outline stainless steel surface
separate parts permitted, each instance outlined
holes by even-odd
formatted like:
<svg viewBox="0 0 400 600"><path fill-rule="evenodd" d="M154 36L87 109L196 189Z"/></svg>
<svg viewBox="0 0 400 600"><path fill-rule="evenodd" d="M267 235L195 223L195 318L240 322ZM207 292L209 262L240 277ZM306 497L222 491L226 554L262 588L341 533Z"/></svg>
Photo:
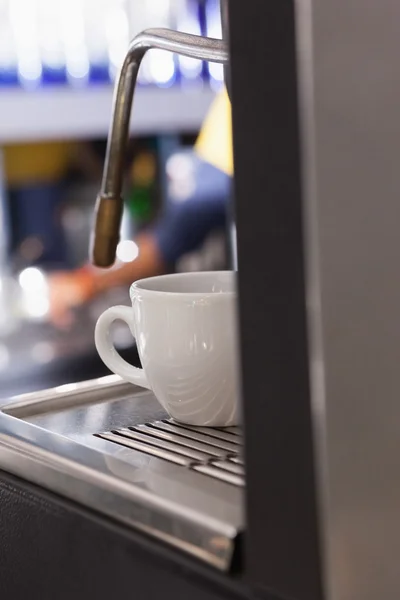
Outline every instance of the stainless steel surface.
<svg viewBox="0 0 400 600"><path fill-rule="evenodd" d="M228 461L216 461L212 463L213 465L214 466L230 472L235 474L239 476L244 476L244 468L235 464L230 462L230 460L226 460Z"/></svg>
<svg viewBox="0 0 400 600"><path fill-rule="evenodd" d="M18 397L5 405L0 412L0 468L53 491L172 545L221 570L229 570L238 534L243 530L242 496L244 483L243 467L238 456L242 445L224 440L224 431L192 431L169 420L152 393L125 383L116 375L98 380L62 386L54 389Z"/></svg>
<svg viewBox="0 0 400 600"><path fill-rule="evenodd" d="M172 452L184 456L189 460L189 464L195 461L206 461L209 459L209 455L203 452L200 452L194 449L171 442L154 437L150 440L150 436L133 430L123 429L113 430L119 440L120 445L126 444L130 440L134 440Z"/></svg>
<svg viewBox="0 0 400 600"><path fill-rule="evenodd" d="M239 449L236 443L232 443L230 440L226 440L226 434L222 431L216 429L196 427L187 425L183 425L173 422L167 422L155 422L153 426L187 438L208 444L211 447L220 448L228 452L236 453Z"/></svg>
<svg viewBox="0 0 400 600"><path fill-rule="evenodd" d="M176 53L189 57L219 63L226 63L228 59L228 52L225 43L219 40L186 34L166 29L149 29L138 35L132 42L121 69L116 86L111 127L109 132L105 163L101 190L96 203L96 218L93 238L91 244L91 251L93 262L98 266L107 267L112 265L115 259L115 253L119 238L123 204L121 196L124 157L128 136L131 110L137 77L141 62L146 52L151 49L159 49Z"/></svg>
<svg viewBox="0 0 400 600"><path fill-rule="evenodd" d="M223 447L228 450L232 450L233 451L235 447L234 444L242 444L243 442L241 434L233 433L232 430L240 431L238 427L228 427L221 430L220 428L211 428L207 429L207 434L206 434L208 438L215 438L215 440L208 439L209 443L214 443L220 445L222 440L224 441ZM204 428L196 426L188 425L177 424L180 428L186 430L190 432L197 432L199 439L205 435ZM184 431L180 433L184 436Z"/></svg>
<svg viewBox="0 0 400 600"><path fill-rule="evenodd" d="M189 467L191 463L191 459L187 456L170 451L161 445L161 447L148 446L145 442L134 439L135 438L123 440L118 434L111 432L106 432L98 435L98 437L123 446L140 451L152 456L183 466Z"/></svg>
<svg viewBox="0 0 400 600"><path fill-rule="evenodd" d="M229 481L237 485L244 485L244 467L234 463L230 459L236 459L241 448L239 444L227 444L224 438L197 433L200 428L204 433L210 429L197 427L195 432L175 424L170 419L162 421L158 421L137 425L127 428L114 429L108 432L100 432L97 436L120 445L140 450L168 461L195 469L199 466L212 466L242 477L240 483ZM210 475L217 474L216 479L221 478L221 474L213 469ZM224 431L219 431L220 436L224 435ZM198 441L201 435L202 442ZM222 473L222 478L226 477Z"/></svg>
<svg viewBox="0 0 400 600"><path fill-rule="evenodd" d="M399 234L400 76L396 59L400 50L399 22L400 4L392 0L355 0L318 2L310 0L297 3L303 136L305 218L307 233L308 307L312 356L311 371L317 455L319 469L322 535L325 563L325 590L327 600L357 600L396 599L400 597L398 557L400 552L400 367L400 279L399 274L400 238Z"/></svg>
<svg viewBox="0 0 400 600"><path fill-rule="evenodd" d="M176 441L181 445L201 451L205 452L208 460L210 456L219 457L223 457L227 454L225 451L215 446L206 444L198 441L195 434L193 437L186 437L179 435L175 435L152 426L152 422L150 425L141 425L134 427L134 429L164 440L173 442Z"/></svg>
<svg viewBox="0 0 400 600"><path fill-rule="evenodd" d="M201 473L210 477L211 478L220 480L231 484L235 486L242 486L244 485L242 477L239 477L230 473L224 471L211 465L197 465L193 467L194 471Z"/></svg>

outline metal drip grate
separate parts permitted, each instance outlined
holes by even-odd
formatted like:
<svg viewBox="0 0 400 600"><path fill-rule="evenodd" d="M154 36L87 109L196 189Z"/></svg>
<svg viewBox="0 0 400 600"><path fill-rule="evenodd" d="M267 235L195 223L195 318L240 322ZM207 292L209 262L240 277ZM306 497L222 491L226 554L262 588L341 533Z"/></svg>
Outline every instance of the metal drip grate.
<svg viewBox="0 0 400 600"><path fill-rule="evenodd" d="M221 429L215 428L198 427L180 424L170 419L166 419L112 430L95 434L95 436L106 440L187 468L212 478L237 486L245 486L245 471L242 456L243 440L240 428L236 427L230 427Z"/></svg>
<svg viewBox="0 0 400 600"><path fill-rule="evenodd" d="M152 393L122 381L116 375L99 380L79 383L59 389L37 392L15 400L0 409L0 468L43 487L129 527L133 528L164 542L222 571L229 571L236 557L240 555L240 545L245 526L244 508L245 474L243 459L244 440L240 428L207 428L184 425L169 419Z"/></svg>

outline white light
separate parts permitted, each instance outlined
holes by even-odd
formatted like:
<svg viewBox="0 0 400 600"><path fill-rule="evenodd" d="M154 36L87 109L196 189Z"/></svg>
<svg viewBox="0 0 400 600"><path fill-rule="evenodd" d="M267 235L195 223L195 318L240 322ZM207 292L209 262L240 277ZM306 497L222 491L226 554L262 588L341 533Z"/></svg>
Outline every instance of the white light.
<svg viewBox="0 0 400 600"><path fill-rule="evenodd" d="M176 153L169 157L166 164L166 171L168 176L172 179L183 179L193 175L193 161L191 157L183 153Z"/></svg>
<svg viewBox="0 0 400 600"><path fill-rule="evenodd" d="M38 20L38 38L40 42L40 52L43 64L53 69L59 69L63 67L63 52L62 48L60 26L57 13L57 3L52 0L37 0Z"/></svg>
<svg viewBox="0 0 400 600"><path fill-rule="evenodd" d="M14 69L17 64L17 60L16 51L14 43L14 38L10 22L3 21L0 36L0 72L3 70Z"/></svg>
<svg viewBox="0 0 400 600"><path fill-rule="evenodd" d="M26 57L20 61L19 66L19 75L21 79L27 82L33 82L37 81L41 78L42 72L42 67L40 61L34 57L30 58Z"/></svg>
<svg viewBox="0 0 400 600"><path fill-rule="evenodd" d="M169 52L158 50L153 50L149 55L149 59L148 66L151 79L155 83L161 85L168 85L173 82L175 71L175 67L173 55Z"/></svg>
<svg viewBox="0 0 400 600"><path fill-rule="evenodd" d="M95 383L99 385L114 384L121 381L121 377L117 375L108 375L103 377L95 379Z"/></svg>
<svg viewBox="0 0 400 600"><path fill-rule="evenodd" d="M169 180L168 189L171 200L175 202L182 202L190 198L195 191L196 187L196 183L195 179L192 159L187 155L180 153L176 153L169 158L166 165L166 170Z"/></svg>
<svg viewBox="0 0 400 600"><path fill-rule="evenodd" d="M19 282L24 291L29 292L38 292L47 290L46 280L44 274L38 269L34 267L29 267L22 271L19 276Z"/></svg>
<svg viewBox="0 0 400 600"><path fill-rule="evenodd" d="M223 65L222 65L218 63L210 63L209 65L209 69L210 75L214 80L218 82L222 82L224 79L224 70Z"/></svg>
<svg viewBox="0 0 400 600"><path fill-rule="evenodd" d="M157 21L157 27L168 27L170 24L170 14L171 10L170 1L164 0L146 0L145 5L142 9L148 18L151 23Z"/></svg>
<svg viewBox="0 0 400 600"><path fill-rule="evenodd" d="M40 58L37 19L37 8L36 3L26 0L13 0L9 6L9 16L14 38L18 64L18 74L23 83L31 84L39 81L42 73Z"/></svg>
<svg viewBox="0 0 400 600"><path fill-rule="evenodd" d="M73 79L80 80L84 79L88 76L89 72L89 62L86 53L85 49L82 45L82 48L77 48L75 52L71 51L67 63L67 73L69 77Z"/></svg>
<svg viewBox="0 0 400 600"><path fill-rule="evenodd" d="M67 392L74 391L77 389L78 385L75 383L67 383L69 384L64 384L55 388L56 393L63 393Z"/></svg>
<svg viewBox="0 0 400 600"><path fill-rule="evenodd" d="M40 319L44 317L48 314L49 308L49 300L45 296L37 295L33 295L27 299L26 304L26 311L30 317L36 319Z"/></svg>
<svg viewBox="0 0 400 600"><path fill-rule="evenodd" d="M186 78L194 79L200 76L202 71L202 62L196 59L188 57L180 57L179 62L182 73Z"/></svg>
<svg viewBox="0 0 400 600"><path fill-rule="evenodd" d="M207 30L207 36L214 38L221 39L222 35L222 25L220 11L220 3L218 0L216 1L210 0L207 4L206 10Z"/></svg>
<svg viewBox="0 0 400 600"><path fill-rule="evenodd" d="M67 74L67 75L72 82L80 83L86 79L89 73L89 62L86 44L84 22L83 3L79 0L59 0L58 6L59 10L58 18L60 23Z"/></svg>
<svg viewBox="0 0 400 600"><path fill-rule="evenodd" d="M220 39L222 38L222 27L221 20L218 18L212 18L212 16L209 16L209 23L207 33L208 36L213 38Z"/></svg>
<svg viewBox="0 0 400 600"><path fill-rule="evenodd" d="M109 58L114 71L121 66L129 45L129 24L127 15L124 9L120 7L116 7L107 15L106 32Z"/></svg>
<svg viewBox="0 0 400 600"><path fill-rule="evenodd" d="M128 240L124 240L119 243L117 247L116 253L117 257L121 262L128 263L134 261L138 257L139 253L139 249L136 243L132 241Z"/></svg>
<svg viewBox="0 0 400 600"><path fill-rule="evenodd" d="M89 61L91 65L105 65L107 62L107 47L106 36L107 10L110 0L85 0L84 5L84 20L86 44ZM115 3L115 0L110 1Z"/></svg>
<svg viewBox="0 0 400 600"><path fill-rule="evenodd" d="M21 272L19 276L19 283L24 293L23 302L25 311L28 317L35 319L40 319L46 316L49 310L48 285L44 274L38 269L34 267L29 267Z"/></svg>

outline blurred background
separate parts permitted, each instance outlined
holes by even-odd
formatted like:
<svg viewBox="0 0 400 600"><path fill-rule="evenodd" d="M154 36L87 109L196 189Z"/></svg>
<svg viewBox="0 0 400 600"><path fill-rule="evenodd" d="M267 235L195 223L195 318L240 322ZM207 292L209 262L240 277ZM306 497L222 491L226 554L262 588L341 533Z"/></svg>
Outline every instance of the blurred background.
<svg viewBox="0 0 400 600"><path fill-rule="evenodd" d="M24 392L100 376L107 373L95 351L93 337L94 325L99 314L110 305L129 302L127 286L115 287L76 308L73 322L66 328L56 328L49 318L48 280L53 272L68 272L81 268L88 261L88 243L95 199L99 189L112 105L113 84L129 43L135 34L148 27L169 27L191 33L222 37L218 0L0 0L0 399ZM157 219L170 197L169 188L173 181L175 201L186 197L192 174L185 150L192 148L211 103L223 84L223 67L177 56L164 52L152 51L145 57L140 73L132 117L131 135L125 168L125 208L122 237L117 253L120 264L136 260L138 253L135 236ZM211 236L207 242L173 266L175 270L225 267L230 260L225 237ZM129 331L116 329L116 343L122 354L134 362L138 360Z"/></svg>

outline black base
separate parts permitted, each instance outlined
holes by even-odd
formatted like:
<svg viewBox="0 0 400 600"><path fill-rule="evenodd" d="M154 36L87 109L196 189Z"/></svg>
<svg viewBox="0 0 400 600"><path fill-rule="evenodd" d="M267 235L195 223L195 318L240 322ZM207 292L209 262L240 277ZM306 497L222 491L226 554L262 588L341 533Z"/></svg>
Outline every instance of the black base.
<svg viewBox="0 0 400 600"><path fill-rule="evenodd" d="M131 598L135 600L212 600L253 598L249 591L240 580L220 574L159 543L122 527L72 503L0 471L0 598L16 600L34 597L43 600L86 600L94 598L98 600L111 600L115 598Z"/></svg>

